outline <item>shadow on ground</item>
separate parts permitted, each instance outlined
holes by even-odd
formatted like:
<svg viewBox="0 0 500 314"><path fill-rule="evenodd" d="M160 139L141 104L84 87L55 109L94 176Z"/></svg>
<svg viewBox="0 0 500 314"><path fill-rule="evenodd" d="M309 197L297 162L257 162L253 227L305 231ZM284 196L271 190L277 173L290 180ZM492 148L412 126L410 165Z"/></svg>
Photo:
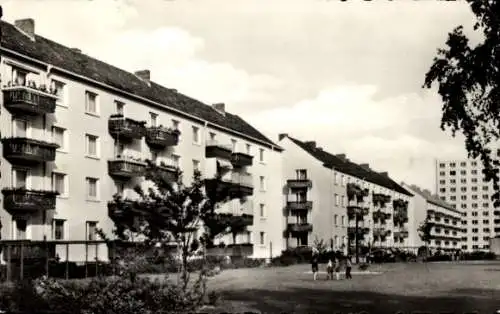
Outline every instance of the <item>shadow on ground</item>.
<svg viewBox="0 0 500 314"><path fill-rule="evenodd" d="M321 290L302 288L296 288L285 291L260 290L250 289L252 290L222 291L224 309L219 310L240 312L247 311L269 313L360 313L364 312L368 314L407 313L417 312L424 313L469 313L494 314L496 310L500 308L500 290L473 289L450 291L449 295L426 297L422 296L394 295L362 291L343 291Z"/></svg>

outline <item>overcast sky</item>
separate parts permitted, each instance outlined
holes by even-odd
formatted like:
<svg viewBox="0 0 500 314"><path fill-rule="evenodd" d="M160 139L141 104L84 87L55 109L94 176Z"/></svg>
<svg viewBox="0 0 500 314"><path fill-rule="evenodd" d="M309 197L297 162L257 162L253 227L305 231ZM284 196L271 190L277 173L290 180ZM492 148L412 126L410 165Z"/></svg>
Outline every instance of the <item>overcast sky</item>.
<svg viewBox="0 0 500 314"><path fill-rule="evenodd" d="M150 69L154 81L208 103L226 102L226 110L240 115L272 139L277 140L278 133L286 133L303 140L314 140L325 149L333 153L346 153L351 160L368 164L377 171L388 171L391 177L434 190L434 158L464 158L465 152L462 139L454 139L439 129L441 104L435 91L425 91L421 87L427 70L438 47L443 46L449 31L459 24L471 29L473 17L466 2L420 1L378 1L368 2L327 0L248 1L216 0L92 0L3 0L4 19L11 22L19 18L35 18L36 33L66 45L79 48L85 53L130 71Z"/></svg>

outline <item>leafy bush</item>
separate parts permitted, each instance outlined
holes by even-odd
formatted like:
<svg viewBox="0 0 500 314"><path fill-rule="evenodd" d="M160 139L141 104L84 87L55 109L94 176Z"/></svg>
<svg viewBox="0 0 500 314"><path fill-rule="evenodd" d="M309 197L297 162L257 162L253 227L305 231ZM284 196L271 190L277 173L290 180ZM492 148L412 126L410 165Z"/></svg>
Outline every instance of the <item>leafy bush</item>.
<svg viewBox="0 0 500 314"><path fill-rule="evenodd" d="M473 252L462 253L461 258L464 260L495 260L496 258L495 254L492 252L475 251Z"/></svg>

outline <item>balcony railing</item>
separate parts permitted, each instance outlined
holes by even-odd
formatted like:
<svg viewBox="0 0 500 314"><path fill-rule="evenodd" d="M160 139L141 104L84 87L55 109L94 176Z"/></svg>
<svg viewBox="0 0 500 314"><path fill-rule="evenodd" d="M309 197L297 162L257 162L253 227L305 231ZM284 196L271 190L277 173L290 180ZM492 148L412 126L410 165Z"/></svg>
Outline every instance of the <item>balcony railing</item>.
<svg viewBox="0 0 500 314"><path fill-rule="evenodd" d="M207 141L205 150L206 158L219 158L227 160L231 160L232 158L232 147L231 145L223 144L217 141L213 140L208 140L210 141Z"/></svg>
<svg viewBox="0 0 500 314"><path fill-rule="evenodd" d="M353 206L347 206L347 214L349 219L354 219L357 215L358 217L358 218L362 219L362 217L368 215L369 213L369 209L365 207Z"/></svg>
<svg viewBox="0 0 500 314"><path fill-rule="evenodd" d="M121 115L111 115L108 121L108 128L110 135L116 138L129 140L136 139L140 139L146 134L145 122L141 122L125 117Z"/></svg>
<svg viewBox="0 0 500 314"><path fill-rule="evenodd" d="M166 161L162 161L159 163L157 165L160 172L165 179L170 182L177 181L179 173L179 168L177 163L172 160L168 160Z"/></svg>
<svg viewBox="0 0 500 314"><path fill-rule="evenodd" d="M239 152L236 152L232 154L231 161L234 167L240 167L251 166L253 163L253 156L251 156L251 155Z"/></svg>
<svg viewBox="0 0 500 314"><path fill-rule="evenodd" d="M289 223L288 226L288 230L293 233L299 233L308 232L312 232L313 228L312 224L308 223Z"/></svg>
<svg viewBox="0 0 500 314"><path fill-rule="evenodd" d="M33 212L49 210L52 210L56 208L56 197L58 193L53 191L31 190L25 189L10 188L1 190L4 197L4 208L11 213Z"/></svg>
<svg viewBox="0 0 500 314"><path fill-rule="evenodd" d="M251 196L253 193L253 177L251 174L245 173L238 173L234 172L231 176L232 187L231 189L233 193L238 194L235 196L240 197Z"/></svg>
<svg viewBox="0 0 500 314"><path fill-rule="evenodd" d="M37 89L25 86L15 86L13 87L7 87L3 89L4 101L5 106L8 110L20 112L30 115L51 114L55 112L57 96Z"/></svg>
<svg viewBox="0 0 500 314"><path fill-rule="evenodd" d="M291 179L287 180L287 184L289 188L294 189L307 189L312 188L312 181L306 178L302 179Z"/></svg>
<svg viewBox="0 0 500 314"><path fill-rule="evenodd" d="M174 146L178 144L180 132L179 130L162 127L150 127L146 129L146 143L153 147L157 147L162 148L170 146Z"/></svg>
<svg viewBox="0 0 500 314"><path fill-rule="evenodd" d="M288 209L292 211L307 211L311 209L312 209L312 201L288 201L287 204Z"/></svg>
<svg viewBox="0 0 500 314"><path fill-rule="evenodd" d="M245 225L249 226L253 225L254 217L254 215L252 214L242 214L243 222L244 220Z"/></svg>
<svg viewBox="0 0 500 314"><path fill-rule="evenodd" d="M141 176L145 175L146 167L146 163L139 161L127 158L116 158L118 159L108 160L108 172L110 176L118 177L123 178L129 178Z"/></svg>
<svg viewBox="0 0 500 314"><path fill-rule="evenodd" d="M363 235L364 235L369 233L369 228L367 227L358 227L358 234ZM348 234L355 234L356 230L356 228L354 227L348 227Z"/></svg>
<svg viewBox="0 0 500 314"><path fill-rule="evenodd" d="M26 261L27 260L44 260L48 257L50 259L55 258L56 254L56 243L54 242L35 241L27 240L14 240L9 242L11 243L4 245L2 251L3 257L6 262L9 259L14 261L22 259Z"/></svg>
<svg viewBox="0 0 500 314"><path fill-rule="evenodd" d="M56 149L60 147L56 144L29 138L25 138L15 137L13 138L6 138L2 139L4 157L9 160L13 161L14 160L21 162L50 162L55 160Z"/></svg>

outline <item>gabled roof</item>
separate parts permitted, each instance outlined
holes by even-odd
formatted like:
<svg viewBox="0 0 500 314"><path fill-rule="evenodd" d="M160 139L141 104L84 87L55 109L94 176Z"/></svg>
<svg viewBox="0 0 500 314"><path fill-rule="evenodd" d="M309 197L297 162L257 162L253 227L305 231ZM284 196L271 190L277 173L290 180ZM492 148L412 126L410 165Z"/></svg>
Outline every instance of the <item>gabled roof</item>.
<svg viewBox="0 0 500 314"><path fill-rule="evenodd" d="M454 208L449 204L442 200L436 195L431 194L430 192L426 190L422 190L422 189L415 185L408 185L410 189L416 193L424 198L427 202L440 207L445 208L451 211L458 213L460 213L460 211L459 211Z"/></svg>
<svg viewBox="0 0 500 314"><path fill-rule="evenodd" d="M352 176L397 192L408 196L412 196L414 195L387 176L383 175L372 170L366 169L357 164L347 160L344 160L334 155L316 147L296 139L288 136L291 141L308 153L313 157L324 164L325 167L334 169L345 174Z"/></svg>
<svg viewBox="0 0 500 314"><path fill-rule="evenodd" d="M0 21L1 33L1 48L5 48L36 60L65 70L81 76L135 95L194 116L215 126L220 126L235 131L273 146L278 150L282 150L273 142L237 115L227 113L223 115L216 111L210 106L177 92L176 90L167 88L153 82L149 85L134 74L105 63L38 35L35 35L35 41L31 40L14 26L4 21Z"/></svg>

